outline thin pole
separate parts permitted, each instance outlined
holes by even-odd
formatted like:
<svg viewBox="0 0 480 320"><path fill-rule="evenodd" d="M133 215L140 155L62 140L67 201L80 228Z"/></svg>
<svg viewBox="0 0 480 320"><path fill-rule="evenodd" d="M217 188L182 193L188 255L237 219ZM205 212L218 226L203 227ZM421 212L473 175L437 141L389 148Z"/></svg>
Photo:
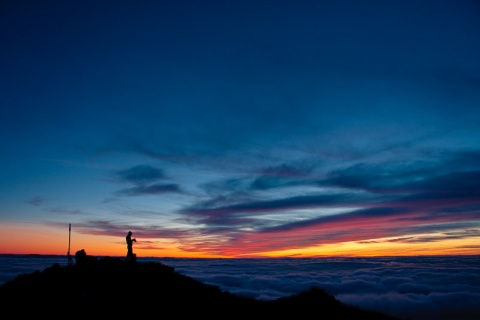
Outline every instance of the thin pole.
<svg viewBox="0 0 480 320"><path fill-rule="evenodd" d="M72 264L72 259L70 253L70 247L71 231L71 224L69 224L69 235L68 250L67 254L68 256L68 265Z"/></svg>

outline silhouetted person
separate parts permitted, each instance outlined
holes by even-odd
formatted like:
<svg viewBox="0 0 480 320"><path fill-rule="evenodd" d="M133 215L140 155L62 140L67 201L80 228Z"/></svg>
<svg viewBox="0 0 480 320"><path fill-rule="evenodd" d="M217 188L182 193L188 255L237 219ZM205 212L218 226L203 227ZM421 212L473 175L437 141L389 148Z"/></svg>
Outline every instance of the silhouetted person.
<svg viewBox="0 0 480 320"><path fill-rule="evenodd" d="M75 258L77 266L78 265L83 265L85 263L87 255L85 250L83 248L75 253Z"/></svg>
<svg viewBox="0 0 480 320"><path fill-rule="evenodd" d="M132 233L133 232L129 231L126 237L127 249L127 257L126 255L127 261L134 261L136 257L136 256L133 252L133 242L137 242L135 238L131 239Z"/></svg>
<svg viewBox="0 0 480 320"><path fill-rule="evenodd" d="M75 253L75 255L76 265L83 266L88 264L91 265L91 264L96 262L97 260L98 259L94 256L87 255L86 251L83 249L80 250Z"/></svg>

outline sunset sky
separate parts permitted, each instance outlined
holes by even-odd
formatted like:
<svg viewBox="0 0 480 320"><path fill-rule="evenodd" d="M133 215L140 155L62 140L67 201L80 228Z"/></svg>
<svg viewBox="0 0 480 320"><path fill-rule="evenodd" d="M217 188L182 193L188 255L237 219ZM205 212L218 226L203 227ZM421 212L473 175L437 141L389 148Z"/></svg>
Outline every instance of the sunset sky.
<svg viewBox="0 0 480 320"><path fill-rule="evenodd" d="M84 248L89 255L126 255L125 236L130 229L137 240L133 247L137 256L176 257L269 257L423 255L480 254L480 2L473 0L272 1L260 0L223 1L50 1L0 1L0 253L67 254L70 233L71 253Z"/></svg>

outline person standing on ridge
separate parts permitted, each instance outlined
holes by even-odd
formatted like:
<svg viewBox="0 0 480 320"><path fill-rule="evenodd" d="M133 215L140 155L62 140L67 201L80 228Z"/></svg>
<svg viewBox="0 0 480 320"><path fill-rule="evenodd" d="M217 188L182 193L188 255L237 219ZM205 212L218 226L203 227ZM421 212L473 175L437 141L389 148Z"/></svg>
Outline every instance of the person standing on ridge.
<svg viewBox="0 0 480 320"><path fill-rule="evenodd" d="M126 237L127 249L127 257L126 255L127 261L135 261L136 256L133 252L133 242L136 242L136 238L131 239L132 233L132 231L129 231Z"/></svg>

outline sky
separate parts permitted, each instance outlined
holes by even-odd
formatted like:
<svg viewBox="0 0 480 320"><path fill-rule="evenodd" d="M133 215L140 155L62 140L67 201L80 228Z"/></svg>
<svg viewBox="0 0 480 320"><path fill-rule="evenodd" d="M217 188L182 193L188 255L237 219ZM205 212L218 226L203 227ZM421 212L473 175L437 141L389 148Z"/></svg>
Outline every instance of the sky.
<svg viewBox="0 0 480 320"><path fill-rule="evenodd" d="M454 255L479 255L480 243L480 3L473 1L379 1L272 1L266 0L222 1L0 1L0 199L0 253L66 254L84 248L90 255L126 255L125 236L130 229L137 240L133 248L137 256L208 258Z"/></svg>

